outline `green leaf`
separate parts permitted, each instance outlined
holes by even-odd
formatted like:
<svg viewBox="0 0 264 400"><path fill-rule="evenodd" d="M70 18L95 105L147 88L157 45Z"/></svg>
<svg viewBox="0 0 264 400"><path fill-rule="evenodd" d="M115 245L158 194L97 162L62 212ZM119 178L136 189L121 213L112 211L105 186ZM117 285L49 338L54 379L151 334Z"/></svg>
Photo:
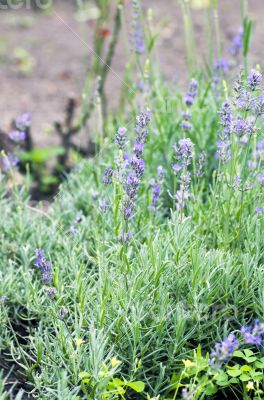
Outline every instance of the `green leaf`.
<svg viewBox="0 0 264 400"><path fill-rule="evenodd" d="M82 379L86 379L91 377L92 376L88 373L86 372L82 372L80 373L79 374L79 378Z"/></svg>
<svg viewBox="0 0 264 400"><path fill-rule="evenodd" d="M36 148L29 152L23 152L19 154L19 156L20 160L29 162L38 163L42 164L43 163L59 155L63 155L65 153L65 149L62 147L48 147L44 148Z"/></svg>
<svg viewBox="0 0 264 400"><path fill-rule="evenodd" d="M258 368L264 369L264 362L262 362L259 360L257 360L254 364L255 367Z"/></svg>
<svg viewBox="0 0 264 400"><path fill-rule="evenodd" d="M239 369L243 372L247 372L252 370L252 366L251 368L249 365L245 365L243 366Z"/></svg>
<svg viewBox="0 0 264 400"><path fill-rule="evenodd" d="M227 374L232 377L236 377L242 374L242 371L238 369L234 370L229 370L228 369Z"/></svg>
<svg viewBox="0 0 264 400"><path fill-rule="evenodd" d="M257 360L257 357L249 357L245 358L248 363L251 363Z"/></svg>
<svg viewBox="0 0 264 400"><path fill-rule="evenodd" d="M249 357L255 354L254 353L254 352L248 349L245 349L244 352L247 357Z"/></svg>
<svg viewBox="0 0 264 400"><path fill-rule="evenodd" d="M216 377L216 381L217 385L222 386L226 386L228 383L228 376L224 371L220 371L219 375Z"/></svg>
<svg viewBox="0 0 264 400"><path fill-rule="evenodd" d="M243 358L244 360L245 356L244 353L241 351L235 351L233 354L233 356L240 358Z"/></svg>
<svg viewBox="0 0 264 400"><path fill-rule="evenodd" d="M240 381L236 378L232 378L228 381L229 385L230 383L234 384L239 382Z"/></svg>
<svg viewBox="0 0 264 400"><path fill-rule="evenodd" d="M241 375L240 375L239 379L244 382L249 381L251 378L249 375L243 374Z"/></svg>
<svg viewBox="0 0 264 400"><path fill-rule="evenodd" d="M116 387L120 386L124 386L126 383L120 379L118 378L114 378L112 382Z"/></svg>
<svg viewBox="0 0 264 400"><path fill-rule="evenodd" d="M208 385L205 391L205 394L208 395L212 395L216 393L217 393L218 389L217 388L214 384L210 383L209 386Z"/></svg>
<svg viewBox="0 0 264 400"><path fill-rule="evenodd" d="M131 382L127 384L127 386L134 390L134 391L139 393L143 391L145 387L145 384L141 381L134 381L136 382Z"/></svg>

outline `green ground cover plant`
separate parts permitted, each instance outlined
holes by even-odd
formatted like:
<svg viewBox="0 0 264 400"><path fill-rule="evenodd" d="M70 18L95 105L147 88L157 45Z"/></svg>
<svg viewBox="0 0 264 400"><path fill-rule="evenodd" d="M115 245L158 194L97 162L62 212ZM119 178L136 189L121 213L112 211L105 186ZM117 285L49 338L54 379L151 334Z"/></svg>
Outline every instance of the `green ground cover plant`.
<svg viewBox="0 0 264 400"><path fill-rule="evenodd" d="M210 73L200 71L193 75L183 94L175 84L168 85L154 69L149 59L142 57L154 41L145 41L140 25L136 24L137 31L134 35L135 55L142 71L140 83L132 82L132 93L127 93L127 107L106 118L103 132L97 139L97 152L91 160L82 160L65 180L52 204L46 209L42 203L35 205L30 200L30 170L23 185L18 185L15 178L16 155L1 151L0 202L2 220L0 234L0 365L3 370L0 380L0 398L73 399L146 399L150 400L195 399L262 399L264 390L263 370L264 366L263 340L264 336L263 215L263 160L264 142L263 129L264 101L263 80L260 66L247 70L247 39L240 33L233 44L232 51L244 51L244 67L232 71L224 59L218 59ZM25 115L18 123L15 139L25 135L29 119ZM135 8L134 19L138 18L139 9Z"/></svg>

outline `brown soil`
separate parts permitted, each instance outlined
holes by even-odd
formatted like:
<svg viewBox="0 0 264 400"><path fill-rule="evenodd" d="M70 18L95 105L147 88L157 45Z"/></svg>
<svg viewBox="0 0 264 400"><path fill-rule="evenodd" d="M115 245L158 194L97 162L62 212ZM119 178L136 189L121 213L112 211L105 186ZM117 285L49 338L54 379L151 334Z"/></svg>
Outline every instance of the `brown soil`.
<svg viewBox="0 0 264 400"><path fill-rule="evenodd" d="M32 10L0 11L1 22L0 27L0 129L8 130L11 119L23 112L29 112L33 119L33 131L34 139L41 145L55 142L50 129L54 121L62 119L66 101L69 95L73 95L81 102L82 88L88 66L92 55L88 47L92 45L93 24L89 23L80 24L74 17L74 2L63 0L57 0L54 8L55 12L48 15ZM142 0L144 9L152 6L155 23L163 24L158 43L158 52L161 63L162 72L167 79L185 83L186 71L186 61L182 19L180 7L177 0ZM220 22L224 47L227 47L231 36L238 31L240 24L240 17L239 0L220 0ZM263 29L264 5L262 0L249 0L250 16L256 23L251 55L253 60L257 62L261 60L264 54ZM203 28L204 14L200 11L193 11L194 26L201 64L205 54L206 42ZM21 75L14 55L15 49L20 47L26 49L33 58L33 69L27 77ZM116 52L112 67L116 74L122 77L125 63L124 44L121 38ZM114 73L110 71L107 82L107 90L111 95L111 104L114 108L117 102L118 94L121 83ZM130 0L125 5L127 17L129 18L131 2ZM70 29L64 25L69 24Z"/></svg>

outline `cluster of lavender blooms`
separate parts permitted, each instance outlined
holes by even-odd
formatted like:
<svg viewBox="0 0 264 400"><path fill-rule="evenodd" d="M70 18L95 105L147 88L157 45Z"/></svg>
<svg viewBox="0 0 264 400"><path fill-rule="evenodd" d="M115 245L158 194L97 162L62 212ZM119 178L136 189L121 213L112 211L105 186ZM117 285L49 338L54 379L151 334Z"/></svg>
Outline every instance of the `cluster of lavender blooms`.
<svg viewBox="0 0 264 400"><path fill-rule="evenodd" d="M154 181L151 185L151 190L152 194L151 201L150 209L153 211L156 211L158 206L162 190L162 186L164 182L164 171L162 166L158 166L157 171L157 180Z"/></svg>
<svg viewBox="0 0 264 400"><path fill-rule="evenodd" d="M248 180L247 180L243 183L242 177L238 175L234 177L233 185L232 185L234 189L236 189L240 191L241 192L245 192L252 189L254 185Z"/></svg>
<svg viewBox="0 0 264 400"><path fill-rule="evenodd" d="M138 3L138 0L133 0L133 5L132 26L131 39L132 45L132 49L135 53L140 54L140 55L145 53L144 33L142 24L141 20L141 16L140 7Z"/></svg>
<svg viewBox="0 0 264 400"><path fill-rule="evenodd" d="M49 285L51 284L52 280L52 267L51 262L47 260L45 256L44 251L42 248L37 248L35 251L35 257L36 255L35 262L35 266L37 266L41 272L42 274L42 280L44 284ZM49 286L45 286L44 288L50 298L54 298L56 294L56 288Z"/></svg>
<svg viewBox="0 0 264 400"><path fill-rule="evenodd" d="M27 113L20 116L16 119L16 129L12 131L8 134L10 140L11 140L17 143L20 143L26 140L27 130L30 126L31 122L31 116Z"/></svg>
<svg viewBox="0 0 264 400"><path fill-rule="evenodd" d="M27 131L30 127L31 119L30 115L26 113L20 116L16 119L16 129L12 131L8 134L9 139L17 144L22 143L20 142L26 141L25 140L27 136ZM11 171L18 165L19 161L18 157L11 153L6 154L3 150L0 156L0 165L1 169L5 172L7 172Z"/></svg>
<svg viewBox="0 0 264 400"><path fill-rule="evenodd" d="M191 117L191 114L190 109L194 103L196 96L197 98L198 88L198 84L196 80L192 79L190 82L188 91L184 98L184 102L187 108L188 109L184 112L182 114L183 121L181 122L180 127L185 131L190 131L194 128L193 127L190 121Z"/></svg>
<svg viewBox="0 0 264 400"><path fill-rule="evenodd" d="M239 342L234 333L230 333L222 342L216 343L214 348L210 356L210 364L213 368L217 369L221 368L222 364L228 361L232 357L234 353L239 347ZM264 323L262 323L257 319L255 319L253 325L245 326L241 327L240 331L241 331L243 338L244 344L248 344L260 346L262 345L264 337Z"/></svg>
<svg viewBox="0 0 264 400"><path fill-rule="evenodd" d="M237 109L238 111L249 112L253 114L246 117L242 117L233 113L231 105L228 101L224 102L219 112L222 129L219 133L219 139L216 145L217 146L217 150L215 154L216 158L225 164L231 157L231 137L234 133L238 143L243 144L247 144L251 136L255 131L255 122L258 117L264 113L264 98L262 94L258 95L257 93L262 79L262 74L253 69L248 75L246 84L243 83L242 75L241 74L235 83L234 88L233 104ZM253 166L252 162L250 165Z"/></svg>
<svg viewBox="0 0 264 400"><path fill-rule="evenodd" d="M122 209L123 217L125 221L131 220L134 216L137 197L142 178L145 170L145 163L142 157L144 148L148 134L148 126L152 115L148 109L137 116L135 129L137 136L134 145L132 155L130 156L123 151L127 143L127 129L122 127L118 129L115 139L115 143L119 150L118 158L116 163L117 167L115 171L112 167L107 167L104 172L103 182L105 185L109 185L113 183L113 178L116 178L117 182L121 184L123 188L124 195ZM131 232L124 232L122 236L119 239L121 243L127 243L131 238ZM109 208L108 202L105 207Z"/></svg>
<svg viewBox="0 0 264 400"><path fill-rule="evenodd" d="M191 175L189 171L188 172L188 167L191 163L193 157L194 145L190 139L186 138L187 139L179 139L178 145L174 145L174 149L175 153L176 163L172 164L172 168L175 175L181 172L181 174L179 178L180 182L180 188L176 192L174 196L176 202L176 206L178 210L183 209L186 203L190 196L189 187L191 180Z"/></svg>
<svg viewBox="0 0 264 400"><path fill-rule="evenodd" d="M246 326L241 328L241 332L243 336L245 344L249 344L261 346L263 341L264 331L264 323L260 323L259 319L255 319L253 325L254 326Z"/></svg>
<svg viewBox="0 0 264 400"><path fill-rule="evenodd" d="M229 334L226 339L225 338L222 342L216 343L214 348L210 356L210 365L214 368L216 369L221 368L222 364L228 361L232 356L235 350L239 348L239 343L234 334Z"/></svg>
<svg viewBox="0 0 264 400"><path fill-rule="evenodd" d="M144 148L148 134L148 126L151 118L151 114L149 110L146 111L137 116L135 129L137 136L134 146L129 166L130 168L126 177L124 184L126 195L124 202L124 220L130 220L134 216L135 206L138 192L140 185L145 169L145 163L142 157Z"/></svg>
<svg viewBox="0 0 264 400"><path fill-rule="evenodd" d="M206 153L207 152L203 151L199 154L198 160L196 164L196 176L199 178L203 176L204 176L205 167L206 163Z"/></svg>
<svg viewBox="0 0 264 400"><path fill-rule="evenodd" d="M17 165L19 161L19 160L16 156L11 153L6 154L4 151L2 151L0 157L0 164L1 168L4 172L8 172L14 169Z"/></svg>

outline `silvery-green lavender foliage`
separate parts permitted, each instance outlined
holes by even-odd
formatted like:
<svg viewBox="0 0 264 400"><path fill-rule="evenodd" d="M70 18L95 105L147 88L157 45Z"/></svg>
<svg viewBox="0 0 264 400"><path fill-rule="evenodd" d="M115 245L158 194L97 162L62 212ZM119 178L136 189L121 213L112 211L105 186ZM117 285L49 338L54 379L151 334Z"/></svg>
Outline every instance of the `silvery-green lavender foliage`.
<svg viewBox="0 0 264 400"><path fill-rule="evenodd" d="M67 399L100 399L107 387L106 367L115 359L122 361L115 377L123 382L145 382L144 391L137 394L138 398L164 396L175 371L199 343L209 353L213 364L225 363L237 345L238 330L248 345L258 345L263 338L263 325L255 320L263 321L263 175L263 121L261 77L258 71L251 71L248 77L240 77L235 85L233 96L222 98L223 105L213 102L213 96L201 79L198 86L192 81L186 98L175 93L175 113L152 109L138 116L134 130L125 120L109 126L108 148L92 160L83 162L62 186L60 194L47 211L41 204L34 206L29 202L27 187L15 188L13 193L6 193L6 177L0 176L0 214L5 216L0 232L1 267L0 272L0 349L11 368L18 360L25 372L25 381L31 384L36 398ZM187 387L185 391L180 390L176 398L189 395L194 389ZM152 94L158 97L164 88ZM187 130L184 120L193 126ZM20 340L22 326L24 339ZM226 144L219 146L219 140Z"/></svg>

